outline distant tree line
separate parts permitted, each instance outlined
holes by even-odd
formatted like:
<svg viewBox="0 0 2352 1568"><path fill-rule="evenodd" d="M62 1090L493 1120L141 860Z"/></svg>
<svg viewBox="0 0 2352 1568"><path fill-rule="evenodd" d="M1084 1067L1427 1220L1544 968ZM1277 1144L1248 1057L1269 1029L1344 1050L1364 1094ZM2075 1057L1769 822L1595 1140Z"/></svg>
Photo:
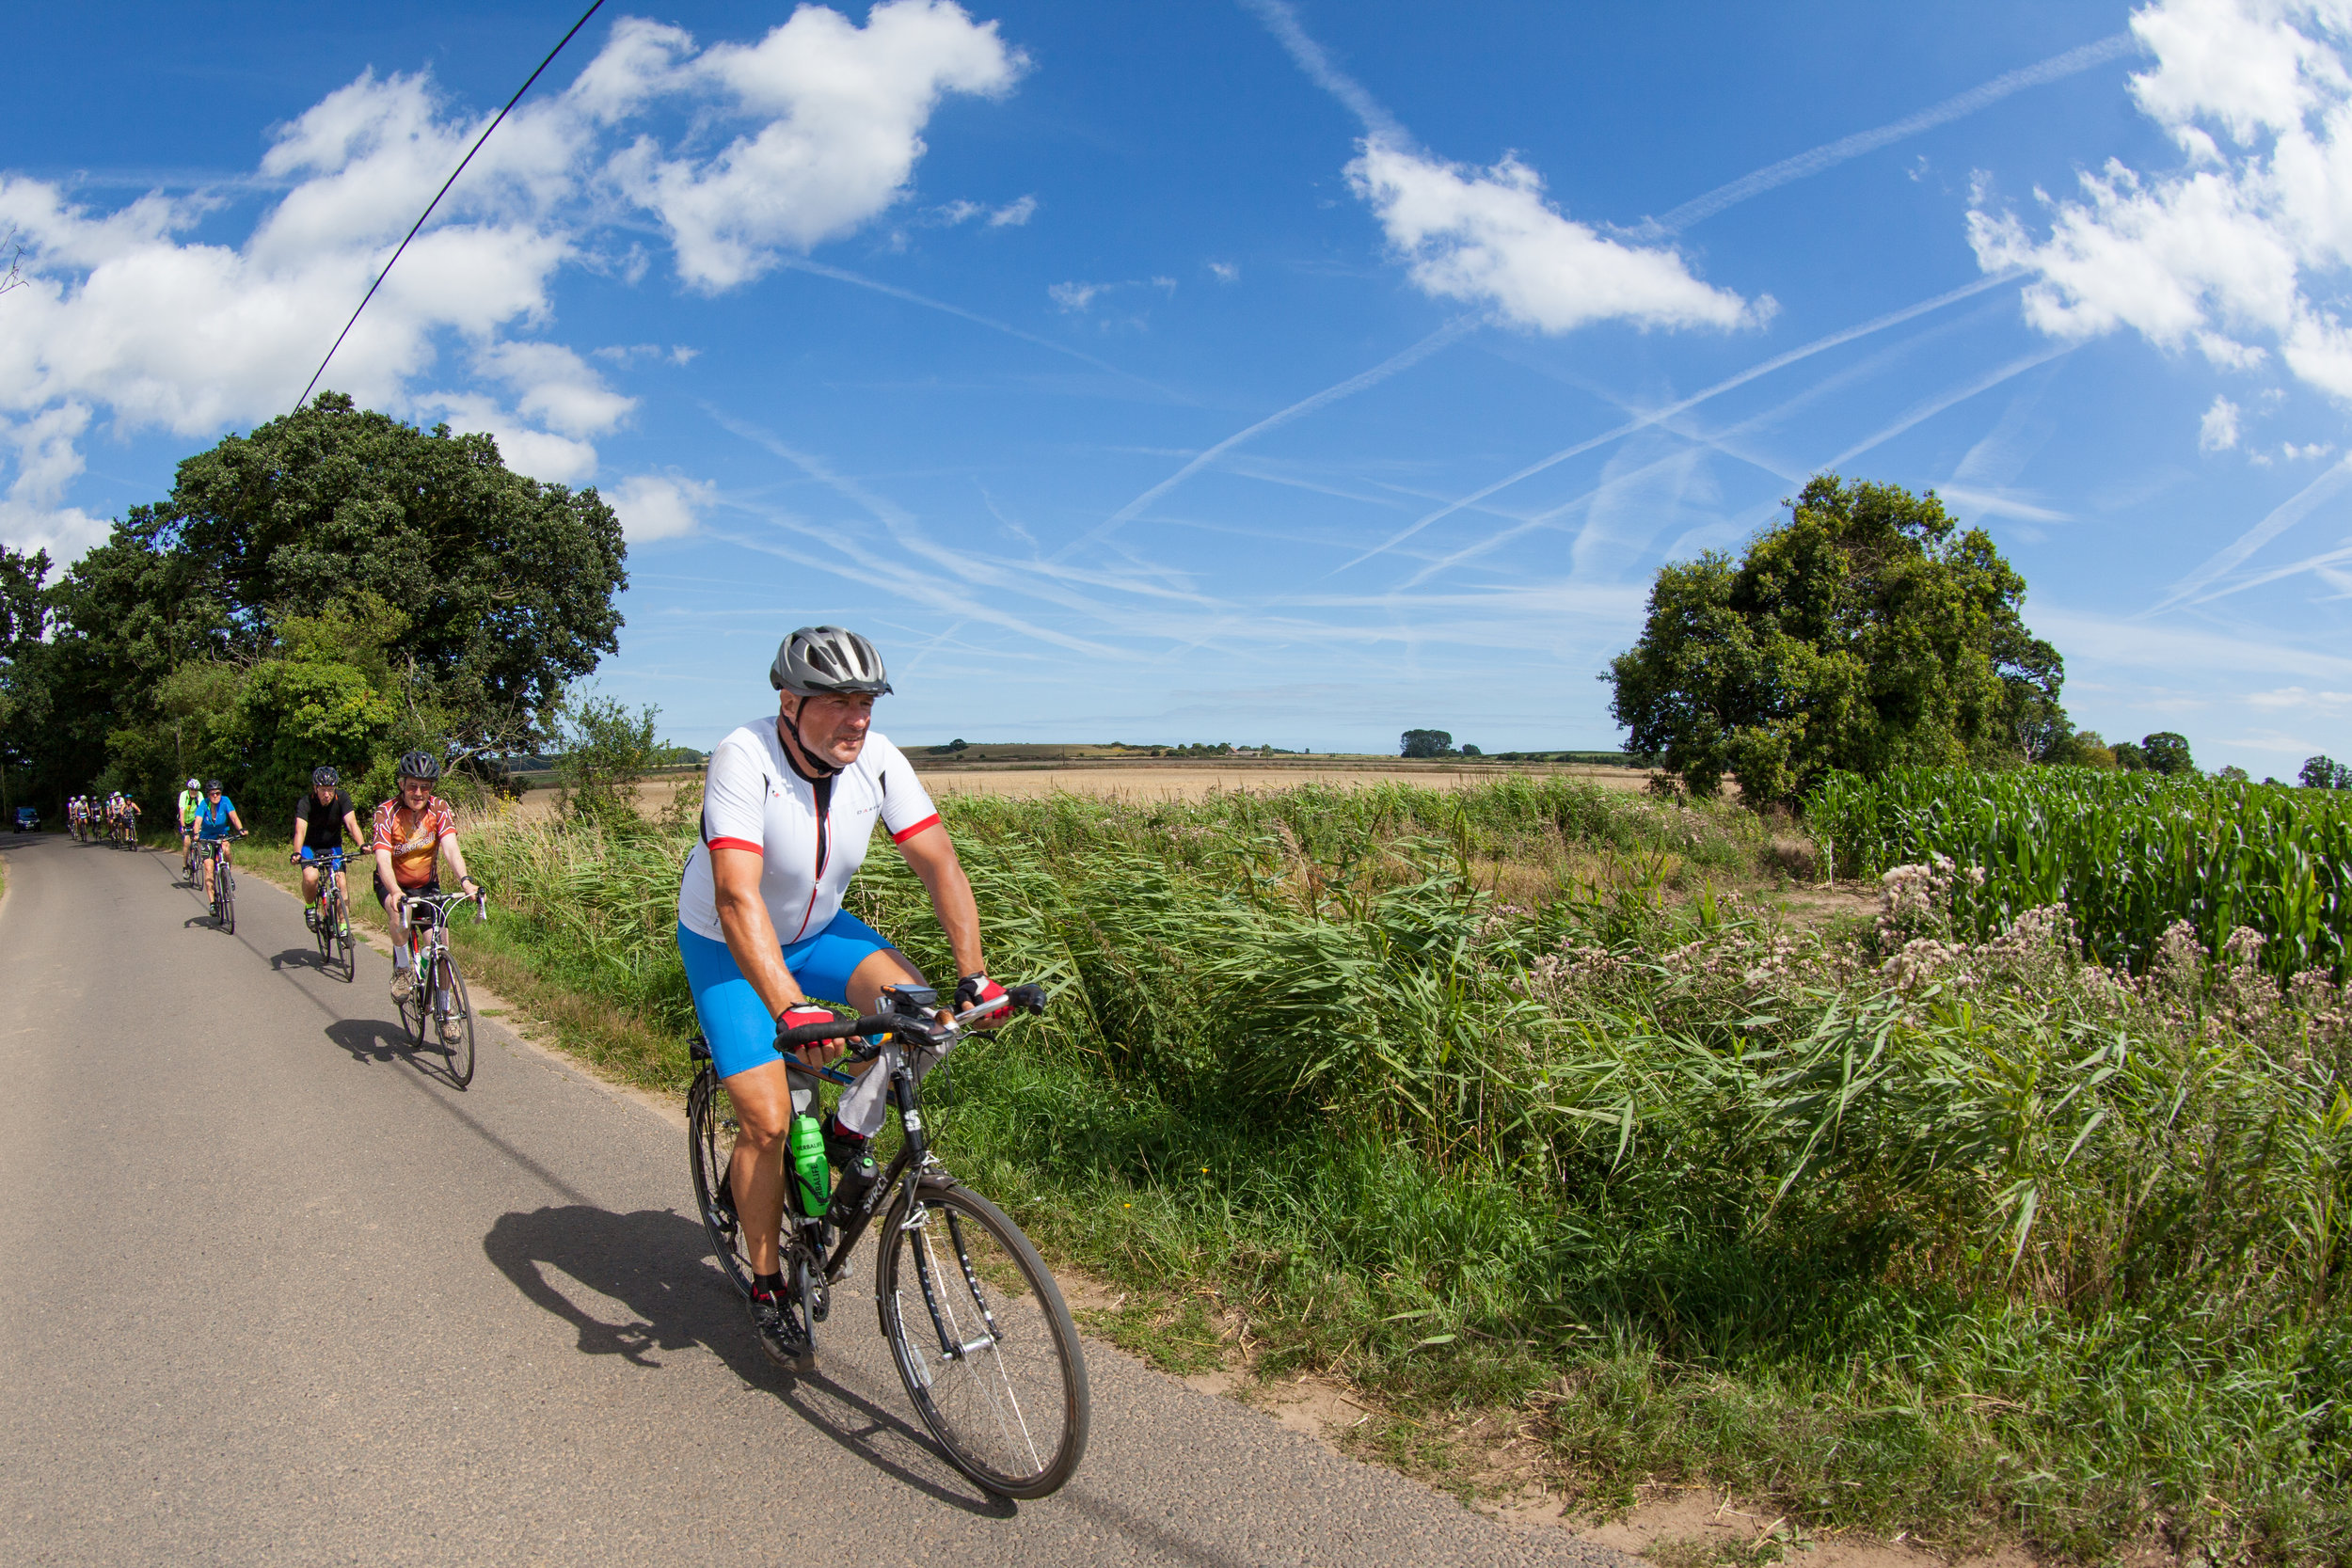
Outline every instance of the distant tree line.
<svg viewBox="0 0 2352 1568"><path fill-rule="evenodd" d="M576 492L511 472L489 436L420 430L326 392L309 406L183 461L167 501L132 508L101 544L52 583L50 559L0 548L0 787L50 812L78 790L122 788L147 800L151 816L186 777L218 777L255 804L294 800L318 764L335 765L358 794L389 797L392 759L408 749L426 750L457 773L491 774L502 759L610 726L609 711L566 713L566 691L615 648L626 556L618 519L593 489Z"/></svg>

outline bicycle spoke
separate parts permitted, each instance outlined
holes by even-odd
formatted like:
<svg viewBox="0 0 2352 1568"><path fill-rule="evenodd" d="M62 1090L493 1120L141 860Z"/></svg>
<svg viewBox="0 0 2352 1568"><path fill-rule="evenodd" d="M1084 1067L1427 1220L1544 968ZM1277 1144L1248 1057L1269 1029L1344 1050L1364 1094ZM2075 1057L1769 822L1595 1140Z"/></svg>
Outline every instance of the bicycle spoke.
<svg viewBox="0 0 2352 1568"><path fill-rule="evenodd" d="M923 1419L959 1467L993 1492L1022 1497L1041 1497L1063 1484L1083 1453L1089 1417L1083 1357L1066 1307L1026 1239L993 1206L961 1187L927 1186L912 1216L901 1204L892 1210L878 1284L884 1303L884 1328L897 1353L901 1377Z"/></svg>
<svg viewBox="0 0 2352 1568"><path fill-rule="evenodd" d="M740 1225L734 1214L730 1169L737 1127L731 1104L710 1068L704 1067L689 1095L689 1153L696 1198L707 1231L723 1272L739 1293L748 1297L753 1277Z"/></svg>
<svg viewBox="0 0 2352 1568"><path fill-rule="evenodd" d="M1018 1393L1002 1365L1000 1341L993 1316L989 1312L951 1211L947 1217L960 1274L969 1294L956 1291L941 1268L930 1229L918 1232L918 1243L927 1257L926 1278L943 1297L942 1307L953 1342L952 1358L970 1364L976 1355L993 1359L993 1374L976 1379L1005 1446L1025 1455L1031 1469L1042 1468L1043 1459L1021 1412ZM978 1321L967 1324L958 1307L967 1301Z"/></svg>

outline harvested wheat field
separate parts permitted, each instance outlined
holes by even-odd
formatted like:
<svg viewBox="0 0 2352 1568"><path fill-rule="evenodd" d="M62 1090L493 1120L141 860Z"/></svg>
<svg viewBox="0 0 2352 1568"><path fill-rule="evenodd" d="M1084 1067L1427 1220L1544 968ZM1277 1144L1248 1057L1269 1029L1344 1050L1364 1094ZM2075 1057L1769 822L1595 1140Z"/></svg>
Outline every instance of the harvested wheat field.
<svg viewBox="0 0 2352 1568"><path fill-rule="evenodd" d="M1639 791L1652 775L1633 768L1582 767L1446 766L1266 764L1132 764L1110 762L1057 767L1004 766L918 768L919 776L932 796L981 795L1032 800L1058 793L1141 800L1199 800L1218 794L1263 793L1317 784L1350 787L1396 783L1440 789L1461 789L1507 774L1573 778L1613 788ZM637 789L642 811L659 816L693 774L648 780ZM553 789L533 789L509 809L515 819L528 821L555 816L560 796Z"/></svg>

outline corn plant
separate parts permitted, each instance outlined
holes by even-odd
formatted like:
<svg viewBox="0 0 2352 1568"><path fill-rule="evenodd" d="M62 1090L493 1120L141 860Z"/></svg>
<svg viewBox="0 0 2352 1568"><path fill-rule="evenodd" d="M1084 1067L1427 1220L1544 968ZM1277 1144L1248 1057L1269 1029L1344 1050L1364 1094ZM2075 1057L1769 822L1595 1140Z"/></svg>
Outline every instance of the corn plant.
<svg viewBox="0 0 2352 1568"><path fill-rule="evenodd" d="M1836 864L1866 875L1940 855L1984 877L1957 890L1955 911L1971 935L2003 929L2029 908L2064 903L2081 932L2087 955L2106 964L2144 968L2173 924L2189 921L2208 948L2217 949L2241 926L2265 937L2262 964L2281 978L2313 968L2344 974L2352 936L2352 797L2241 782L2061 768L2005 772L1899 768L1872 778L1835 773L1808 799L1806 819L1817 837L1834 847Z"/></svg>

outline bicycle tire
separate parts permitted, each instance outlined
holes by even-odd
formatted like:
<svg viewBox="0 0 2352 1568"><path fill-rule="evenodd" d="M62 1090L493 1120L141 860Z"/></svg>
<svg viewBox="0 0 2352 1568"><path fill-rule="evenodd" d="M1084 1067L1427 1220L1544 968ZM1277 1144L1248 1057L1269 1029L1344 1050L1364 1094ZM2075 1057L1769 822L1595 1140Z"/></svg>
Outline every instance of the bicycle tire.
<svg viewBox="0 0 2352 1568"><path fill-rule="evenodd" d="M411 1050L421 1048L425 1039L425 1026L429 1019L429 965L427 952L418 952L410 967L415 982L407 995L399 1002L398 1008L405 1035ZM402 935L396 932L394 942L402 941Z"/></svg>
<svg viewBox="0 0 2352 1568"><path fill-rule="evenodd" d="M903 1193L885 1216L877 1269L877 1306L902 1382L919 1416L958 1469L991 1493L1025 1500L1049 1496L1067 1481L1084 1456L1090 1422L1090 1393L1078 1334L1056 1282L1018 1227L991 1202L957 1184L926 1180L915 1196L925 1212L911 1224ZM943 1330L961 1349L952 1358L940 1348Z"/></svg>
<svg viewBox="0 0 2352 1568"><path fill-rule="evenodd" d="M347 984L356 981L356 937L349 931L347 917L339 906L337 912L336 958L330 960L330 969L339 968L342 979Z"/></svg>
<svg viewBox="0 0 2352 1568"><path fill-rule="evenodd" d="M465 984L454 956L444 951L437 956L437 973L433 1021L452 1081L462 1090L471 1084L476 1069L476 1022ZM438 993L445 990L450 1000L447 1009L439 1005ZM452 1022L457 1026L453 1038Z"/></svg>
<svg viewBox="0 0 2352 1568"><path fill-rule="evenodd" d="M234 935L235 927L233 874L225 861L215 869L215 882L218 897L219 923L225 933Z"/></svg>
<svg viewBox="0 0 2352 1568"><path fill-rule="evenodd" d="M691 1086L688 1103L688 1138L690 1164L698 1208L720 1269L740 1297L749 1300L754 1275L731 1196L730 1169L737 1126L714 1069L707 1063Z"/></svg>

